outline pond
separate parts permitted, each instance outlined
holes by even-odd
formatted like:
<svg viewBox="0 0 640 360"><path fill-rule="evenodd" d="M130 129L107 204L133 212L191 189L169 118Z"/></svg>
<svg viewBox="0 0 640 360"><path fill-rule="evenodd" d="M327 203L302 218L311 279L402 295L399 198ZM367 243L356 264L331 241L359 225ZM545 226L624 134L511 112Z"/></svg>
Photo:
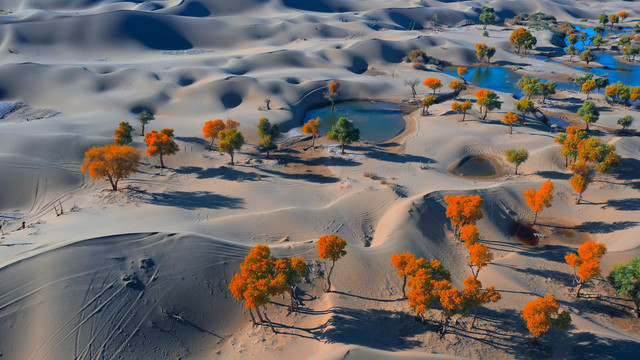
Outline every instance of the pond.
<svg viewBox="0 0 640 360"><path fill-rule="evenodd" d="M466 156L450 167L449 171L453 174L458 176L481 177L494 177L498 175L498 170L491 160L485 157L479 156Z"/></svg>
<svg viewBox="0 0 640 360"><path fill-rule="evenodd" d="M511 93L520 96L523 94L521 89L517 86L517 82L523 76L506 67L490 66L484 66L482 67L478 67L468 68L468 73L465 77L466 80L482 87L496 91ZM457 77L457 67L446 67L443 71L449 75Z"/></svg>
<svg viewBox="0 0 640 360"><path fill-rule="evenodd" d="M360 130L361 139L373 142L382 142L394 137L403 131L405 126L405 121L401 110L398 104L383 102L359 101L337 103L333 112L330 105L309 110L305 113L304 122L318 118L322 119L320 133L326 135L329 131L332 125L336 123L340 117L344 117L354 122L355 127Z"/></svg>

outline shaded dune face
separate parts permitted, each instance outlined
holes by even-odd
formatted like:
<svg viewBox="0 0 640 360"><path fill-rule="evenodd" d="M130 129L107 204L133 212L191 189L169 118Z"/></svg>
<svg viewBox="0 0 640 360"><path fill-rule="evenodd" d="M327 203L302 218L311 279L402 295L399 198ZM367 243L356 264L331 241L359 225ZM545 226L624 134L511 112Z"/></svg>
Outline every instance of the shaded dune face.
<svg viewBox="0 0 640 360"><path fill-rule="evenodd" d="M172 26L158 19L143 15L128 15L123 18L120 26L117 27L116 36L121 36L130 38L149 48L159 50L183 50L192 48L194 46Z"/></svg>

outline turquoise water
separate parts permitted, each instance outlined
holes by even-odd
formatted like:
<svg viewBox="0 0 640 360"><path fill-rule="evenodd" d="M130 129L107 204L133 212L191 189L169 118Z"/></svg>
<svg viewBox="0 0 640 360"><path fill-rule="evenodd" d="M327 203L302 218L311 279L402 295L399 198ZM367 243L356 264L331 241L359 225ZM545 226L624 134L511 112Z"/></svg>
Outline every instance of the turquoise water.
<svg viewBox="0 0 640 360"><path fill-rule="evenodd" d="M485 66L483 67L468 68L468 73L465 77L466 80L470 82L491 90L511 93L520 96L522 95L522 89L517 87L517 82L522 76L508 68L502 67ZM457 67L447 67L443 70L449 75L458 77Z"/></svg>
<svg viewBox="0 0 640 360"><path fill-rule="evenodd" d="M398 105L393 103L377 102L351 101L336 104L334 111L332 113L330 105L314 109L308 110L305 115L304 122L320 117L322 121L320 131L322 135L326 135L330 129L332 125L336 123L339 118L344 117L354 122L355 127L360 130L361 139L374 142L381 142L389 139L402 132L405 126L405 121Z"/></svg>

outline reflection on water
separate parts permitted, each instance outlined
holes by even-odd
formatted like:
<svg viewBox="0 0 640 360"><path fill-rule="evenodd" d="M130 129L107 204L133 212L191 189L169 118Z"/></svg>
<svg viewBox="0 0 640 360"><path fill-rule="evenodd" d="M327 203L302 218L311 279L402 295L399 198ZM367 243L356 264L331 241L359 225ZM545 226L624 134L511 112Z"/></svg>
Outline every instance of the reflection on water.
<svg viewBox="0 0 640 360"><path fill-rule="evenodd" d="M381 142L390 139L403 131L405 125L405 121L398 105L393 103L379 102L351 101L353 102L344 102L337 104L333 113L330 105L306 111L304 122L320 117L322 121L320 132L324 135L328 133L332 125L336 123L339 118L344 117L354 122L355 127L359 129L362 139L374 142Z"/></svg>
<svg viewBox="0 0 640 360"><path fill-rule="evenodd" d="M464 77L468 81L488 89L514 94L520 96L523 94L521 89L517 87L517 82L523 76L508 68L488 66L486 67L477 67L468 69L468 74ZM443 70L448 74L457 77L457 67L447 67Z"/></svg>

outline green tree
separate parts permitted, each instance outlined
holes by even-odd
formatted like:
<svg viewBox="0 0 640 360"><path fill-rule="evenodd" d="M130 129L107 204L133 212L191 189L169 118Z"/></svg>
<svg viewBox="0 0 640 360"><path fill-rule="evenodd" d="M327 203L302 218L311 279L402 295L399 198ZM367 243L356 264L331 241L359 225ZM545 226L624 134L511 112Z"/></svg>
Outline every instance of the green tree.
<svg viewBox="0 0 640 360"><path fill-rule="evenodd" d="M542 85L541 94L543 97L542 103L546 105L546 98L552 95L556 94L556 92L557 84L553 81L547 81L547 82L540 84Z"/></svg>
<svg viewBox="0 0 640 360"><path fill-rule="evenodd" d="M481 118L484 122L487 116L489 111L496 109L501 109L502 102L499 100L499 96L493 91L489 90L481 89L474 95L478 98L476 103L480 106L481 114Z"/></svg>
<svg viewBox="0 0 640 360"><path fill-rule="evenodd" d="M515 175L518 175L518 167L528 159L528 151L523 149L523 150L508 149L505 153L509 162L515 164Z"/></svg>
<svg viewBox="0 0 640 360"><path fill-rule="evenodd" d="M518 112L522 113L522 121L523 125L526 119L526 115L527 113L531 113L533 114L536 110L536 109L532 100L527 100L529 99L522 98L514 103L515 106Z"/></svg>
<svg viewBox="0 0 640 360"><path fill-rule="evenodd" d="M581 89L585 82L592 79L593 78L593 74L589 73L584 73L586 74L575 78L574 78L573 82Z"/></svg>
<svg viewBox="0 0 640 360"><path fill-rule="evenodd" d="M597 110L593 101L587 100L583 104L576 114L581 119L586 123L586 131L589 131L589 124L597 122L599 119L599 111Z"/></svg>
<svg viewBox="0 0 640 360"><path fill-rule="evenodd" d="M565 51L565 52L570 55L570 63L572 60L573 56L577 55L579 54L579 50L573 45L569 45Z"/></svg>
<svg viewBox="0 0 640 360"><path fill-rule="evenodd" d="M621 126L624 131L628 126L630 126L631 125L633 121L633 117L631 115L627 115L623 117L619 119L618 119L617 123Z"/></svg>
<svg viewBox="0 0 640 360"><path fill-rule="evenodd" d="M614 289L620 294L631 298L634 304L635 312L636 316L640 319L640 257L635 256L628 262L623 264L619 264L615 266L607 278Z"/></svg>
<svg viewBox="0 0 640 360"><path fill-rule="evenodd" d="M274 141L280 134L280 128L278 124L271 124L267 118L260 119L258 124L257 129L258 136L262 139L260 145L266 149L267 153L267 158L269 158L270 152L270 148L274 146Z"/></svg>
<svg viewBox="0 0 640 360"><path fill-rule="evenodd" d="M496 53L496 49L495 47L492 47L488 48L485 54L485 55L487 58L487 62L490 63L491 59L495 54Z"/></svg>
<svg viewBox="0 0 640 360"><path fill-rule="evenodd" d="M599 50L600 46L604 44L605 42L602 36L596 36L592 37L592 44L596 46L596 50Z"/></svg>
<svg viewBox="0 0 640 360"><path fill-rule="evenodd" d="M603 26L597 26L593 28L594 32L599 36L603 36L605 31L605 27ZM608 22L608 19L607 20Z"/></svg>
<svg viewBox="0 0 640 360"><path fill-rule="evenodd" d="M327 136L328 139L338 141L341 143L341 153L344 154L345 145L360 140L360 130L354 127L354 122L343 117L338 120L331 128Z"/></svg>
<svg viewBox="0 0 640 360"><path fill-rule="evenodd" d="M482 7L482 12L479 17L480 21L484 24L483 29L486 30L488 24L494 23L495 19L495 15L494 8L485 6Z"/></svg>
<svg viewBox="0 0 640 360"><path fill-rule="evenodd" d="M244 138L242 134L235 128L228 128L217 133L220 140L218 147L221 152L226 152L230 154L231 160L231 165L234 165L234 152L242 147L244 143Z"/></svg>
<svg viewBox="0 0 640 360"><path fill-rule="evenodd" d="M523 76L517 83L518 87L522 88L528 100L533 96L542 95L543 91L543 86L540 82L539 79L527 76Z"/></svg>
<svg viewBox="0 0 640 360"><path fill-rule="evenodd" d="M142 136L145 136L145 126L149 124L150 122L151 121L155 119L155 116L151 113L146 110L143 110L138 116L138 121L140 122L142 129Z"/></svg>
<svg viewBox="0 0 640 360"><path fill-rule="evenodd" d="M132 135L133 129L131 125L127 122L122 122L119 124L119 128L114 131L115 139L115 145L129 145L132 141Z"/></svg>
<svg viewBox="0 0 640 360"><path fill-rule="evenodd" d="M602 76L595 79L596 87L598 91L598 92L602 89L606 88L609 85L610 81L608 75L604 75L606 76Z"/></svg>
<svg viewBox="0 0 640 360"><path fill-rule="evenodd" d="M586 63L588 67L589 63L596 60L596 56L589 50L585 50L582 54L582 58Z"/></svg>
<svg viewBox="0 0 640 360"><path fill-rule="evenodd" d="M598 18L599 18L599 23L603 24L605 27L609 20L609 16L603 13L604 14L600 14Z"/></svg>

